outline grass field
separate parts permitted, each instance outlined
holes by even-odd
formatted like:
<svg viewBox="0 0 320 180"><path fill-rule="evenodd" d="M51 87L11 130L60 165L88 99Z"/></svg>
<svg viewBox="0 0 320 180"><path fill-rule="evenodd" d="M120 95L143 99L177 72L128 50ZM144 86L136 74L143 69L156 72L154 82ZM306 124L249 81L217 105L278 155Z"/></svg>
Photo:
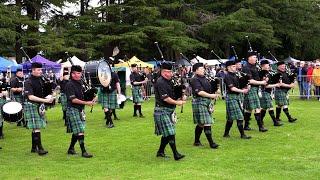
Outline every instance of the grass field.
<svg viewBox="0 0 320 180"><path fill-rule="evenodd" d="M283 127L273 127L269 115L264 122L269 131L265 133L258 132L256 123L252 120L252 126L256 129L247 133L254 138L250 140L241 140L235 124L232 128L230 139L222 138L225 122L225 105L223 100L217 101L213 131L213 135L220 147L216 150L210 149L203 133L200 141L206 146L200 148L192 146L194 138L194 128L190 101L184 106L184 113L180 115L180 106L177 110L179 119L177 126L177 134L176 138L178 150L187 157L180 161L174 161L170 147L166 147L166 153L172 158L168 159L161 159L155 157L159 144L160 137L154 136L153 109L155 100L151 99L143 104L144 119L132 117L132 103L128 102L123 110L118 110L117 113L121 120L115 122L115 128L111 129L106 128L103 118L104 116L100 106L95 106L93 114L87 113L87 123L85 143L88 151L95 156L90 159L81 158L79 144L75 146L79 155L69 157L66 153L70 140L70 134L66 134L62 119L62 113L59 105L47 112L48 122L47 128L42 131L42 141L45 148L50 152L43 157L30 153L31 143L31 132L14 124L5 123L5 139L0 140L0 144L3 148L0 152L0 179L138 179L211 179L215 178L222 179L320 179L320 162L319 147L320 135L319 131L320 123L318 114L320 102L314 100L306 101L295 99L291 101L290 112L299 120L293 124L288 123L282 112Z"/></svg>

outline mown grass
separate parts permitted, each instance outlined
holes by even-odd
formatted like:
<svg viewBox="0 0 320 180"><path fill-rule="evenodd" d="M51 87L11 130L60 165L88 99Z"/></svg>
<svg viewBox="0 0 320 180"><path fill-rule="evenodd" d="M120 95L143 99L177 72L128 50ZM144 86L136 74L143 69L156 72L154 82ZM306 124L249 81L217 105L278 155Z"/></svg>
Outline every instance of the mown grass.
<svg viewBox="0 0 320 180"><path fill-rule="evenodd" d="M217 101L215 113L215 123L213 129L214 138L220 146L217 150L210 149L203 133L200 141L206 146L200 148L192 146L194 137L194 129L190 100L184 107L184 113L180 114L180 107L177 108L179 119L177 126L177 146L179 151L187 156L179 162L173 160L170 147L166 147L166 153L172 157L168 159L162 159L154 157L159 145L159 137L154 135L153 111L154 103L153 98L143 104L144 119L132 117L132 103L128 102L123 110L118 110L117 113L121 120L115 122L115 128L111 129L106 128L103 118L104 116L100 106L96 106L92 114L87 113L87 124L85 142L88 151L95 155L91 160L80 157L79 144L75 145L78 155L69 157L66 153L70 140L70 134L66 134L63 125L61 107L57 106L47 112L48 120L47 128L42 131L42 141L49 154L43 157L30 153L31 143L31 131L5 122L5 139L0 140L0 144L3 148L0 152L0 179L138 179L198 179L202 178L209 179L217 178L222 179L316 179L320 177L319 133L320 121L318 120L319 102L314 100L308 101L302 101L295 98L291 101L290 112L298 119L297 123L289 124L283 114L284 126L280 127L273 127L269 115L264 122L269 131L265 133L258 133L256 123L252 119L252 126L255 130L247 133L254 138L250 140L241 140L235 124L231 132L231 138L227 139L222 137L225 123L225 103L221 100Z"/></svg>

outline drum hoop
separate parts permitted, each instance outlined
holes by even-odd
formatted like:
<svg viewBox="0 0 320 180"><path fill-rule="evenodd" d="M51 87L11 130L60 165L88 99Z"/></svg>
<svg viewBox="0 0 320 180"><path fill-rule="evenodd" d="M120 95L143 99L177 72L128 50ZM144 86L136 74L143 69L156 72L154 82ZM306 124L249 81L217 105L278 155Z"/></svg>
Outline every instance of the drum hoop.
<svg viewBox="0 0 320 180"><path fill-rule="evenodd" d="M10 101L12 102L8 102L4 104L2 108L3 112L7 113L8 114L16 114L20 112L21 110L22 112L22 104L18 102L14 101ZM12 112L8 112L6 106L7 108L8 104L13 104L13 103L19 106L15 108L12 109L17 110L19 111Z"/></svg>

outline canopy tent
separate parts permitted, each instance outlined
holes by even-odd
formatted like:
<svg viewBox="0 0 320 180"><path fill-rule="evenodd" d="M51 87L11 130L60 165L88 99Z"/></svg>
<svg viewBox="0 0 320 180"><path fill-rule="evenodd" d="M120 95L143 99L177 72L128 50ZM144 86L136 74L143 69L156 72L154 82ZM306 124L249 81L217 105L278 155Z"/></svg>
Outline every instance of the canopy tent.
<svg viewBox="0 0 320 180"><path fill-rule="evenodd" d="M15 72L17 69L18 68L22 68L22 66L12 61L6 59L2 57L0 57L0 71L7 71L8 68L10 68L11 72Z"/></svg>
<svg viewBox="0 0 320 180"><path fill-rule="evenodd" d="M210 66L211 66L222 64L218 61L222 61L220 62L224 63L229 60L227 59L223 59L219 60L217 59L213 59L207 60L199 56L195 56L197 57L191 60L192 65L193 64L198 62L198 61L204 64L206 64Z"/></svg>
<svg viewBox="0 0 320 180"><path fill-rule="evenodd" d="M126 67L130 66L131 68L131 64L137 64L139 68L140 67L146 67L153 68L154 66L154 65L144 62L139 59L135 56L134 56L128 61L123 63L115 64L115 67Z"/></svg>
<svg viewBox="0 0 320 180"><path fill-rule="evenodd" d="M289 57L283 60L284 62L289 63L296 63L301 61L299 60L298 60L294 58L293 59L290 55Z"/></svg>
<svg viewBox="0 0 320 180"><path fill-rule="evenodd" d="M56 73L58 73L60 71L61 67L61 65L55 62L49 60L39 55L37 55L30 60L33 62L37 62L43 65L43 69L47 69L45 70L51 69ZM27 61L29 62L26 62L21 64L26 71L27 69L27 71L31 69L31 62Z"/></svg>
<svg viewBox="0 0 320 180"><path fill-rule="evenodd" d="M80 59L75 56L74 55L71 59L71 61L72 61L74 65L78 65L82 67L83 69L86 63L85 62L80 60ZM66 68L70 68L72 65L70 61L69 60L65 61L67 62L61 63L61 67L62 69L66 67Z"/></svg>
<svg viewBox="0 0 320 180"><path fill-rule="evenodd" d="M177 65L188 66L192 66L192 65L188 60L184 59L180 59L176 61L175 64L175 65L179 66Z"/></svg>
<svg viewBox="0 0 320 180"><path fill-rule="evenodd" d="M130 75L131 73L130 68L126 67L112 67L112 71L117 72L119 77L120 76L123 74L119 72L123 72L124 76L125 85L130 85Z"/></svg>

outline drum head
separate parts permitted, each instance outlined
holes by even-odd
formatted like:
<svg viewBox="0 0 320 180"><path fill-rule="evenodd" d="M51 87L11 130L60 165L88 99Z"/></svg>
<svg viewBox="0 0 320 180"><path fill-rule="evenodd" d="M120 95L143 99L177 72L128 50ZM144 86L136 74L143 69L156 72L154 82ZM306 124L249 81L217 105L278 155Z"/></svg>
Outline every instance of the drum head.
<svg viewBox="0 0 320 180"><path fill-rule="evenodd" d="M22 105L20 103L16 102L9 102L5 104L4 103L3 110L4 112L8 114L15 114L21 111L22 109Z"/></svg>
<svg viewBox="0 0 320 180"><path fill-rule="evenodd" d="M97 72L98 78L102 86L107 87L108 87L111 81L111 70L107 62L105 61L101 61L99 64L98 69L97 67Z"/></svg>

